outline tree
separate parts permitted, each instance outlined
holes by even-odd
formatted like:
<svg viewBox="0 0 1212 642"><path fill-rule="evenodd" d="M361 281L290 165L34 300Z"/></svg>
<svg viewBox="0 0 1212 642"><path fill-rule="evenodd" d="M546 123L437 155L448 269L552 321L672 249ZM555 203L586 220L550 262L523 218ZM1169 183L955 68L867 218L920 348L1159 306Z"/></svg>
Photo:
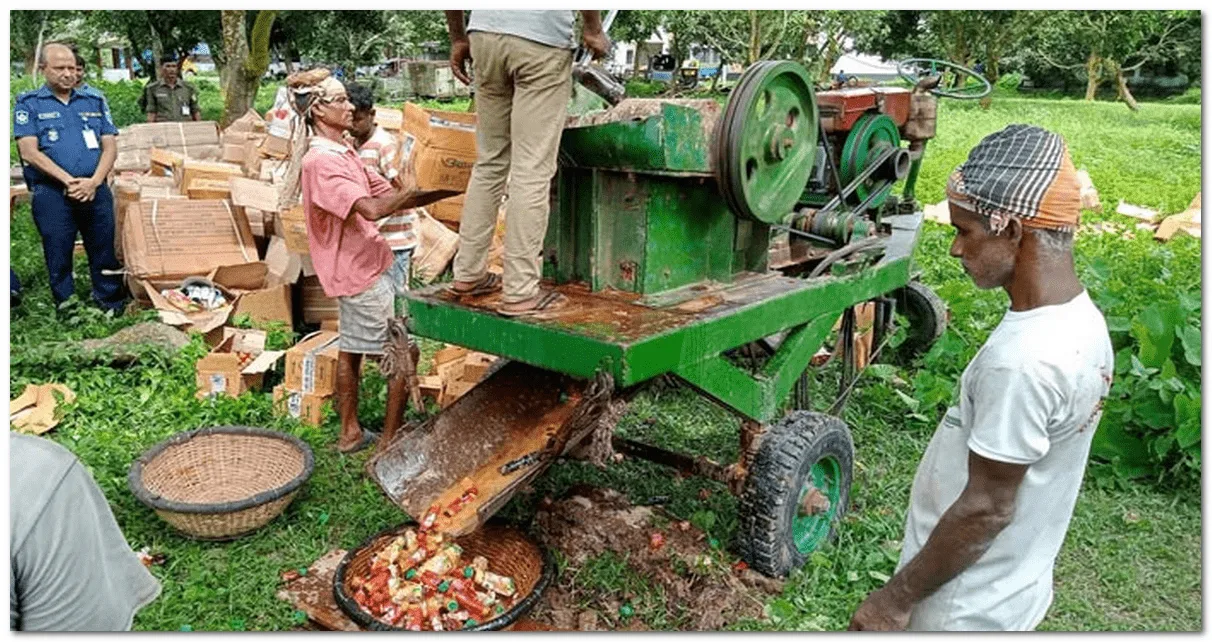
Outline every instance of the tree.
<svg viewBox="0 0 1212 642"><path fill-rule="evenodd" d="M828 81L831 70L842 54L854 50L856 43L869 42L881 38L888 28L885 22L886 11L870 10L821 10L799 12L802 22L801 33L797 44L790 57L803 63L815 72L821 82Z"/></svg>
<svg viewBox="0 0 1212 642"><path fill-rule="evenodd" d="M778 57L789 50L795 31L792 27L795 11L760 11L756 10L734 11L708 10L681 11L670 19L678 39L688 43L707 45L719 53L726 62L742 62L746 65L751 65L759 60Z"/></svg>
<svg viewBox="0 0 1212 642"><path fill-rule="evenodd" d="M224 55L227 63L227 70L224 82L224 113L221 124L225 126L248 111L254 104L261 79L269 66L269 39L271 27L278 11L259 10L251 31L251 42L246 26L246 12L242 10L221 10Z"/></svg>
<svg viewBox="0 0 1212 642"><path fill-rule="evenodd" d="M49 42L62 41L70 35L69 26L78 12L68 11L10 11L10 56L13 61L24 61L25 74L31 76L35 74L38 64L38 58L42 44Z"/></svg>
<svg viewBox="0 0 1212 642"><path fill-rule="evenodd" d="M638 49L665 24L667 11L661 10L621 10L616 16L609 32L610 38L616 42L637 42L637 51L633 61L632 76L638 76L640 68L641 57Z"/></svg>
<svg viewBox="0 0 1212 642"><path fill-rule="evenodd" d="M1117 97L1133 110L1139 108L1128 86L1125 73L1134 71L1149 63L1185 56L1198 55L1201 40L1199 11L1099 11L1063 11L1047 12L1038 29L1040 37L1034 52L1052 67L1067 70L1081 70L1087 81L1085 100L1093 101L1101 84L1109 80L1115 82Z"/></svg>

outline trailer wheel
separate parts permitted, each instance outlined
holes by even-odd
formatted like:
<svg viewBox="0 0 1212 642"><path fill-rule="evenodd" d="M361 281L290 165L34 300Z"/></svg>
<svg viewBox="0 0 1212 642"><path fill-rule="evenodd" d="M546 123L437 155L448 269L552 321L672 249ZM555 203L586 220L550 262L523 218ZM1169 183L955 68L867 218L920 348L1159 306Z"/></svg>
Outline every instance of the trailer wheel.
<svg viewBox="0 0 1212 642"><path fill-rule="evenodd" d="M770 577L784 577L803 564L811 553L835 534L835 525L848 507L854 456L853 442L847 425L839 418L822 413L795 410L769 428L761 441L742 493L739 509L738 548L741 556L752 568Z"/></svg>
<svg viewBox="0 0 1212 642"><path fill-rule="evenodd" d="M903 362L909 362L927 352L946 330L947 318L947 309L943 300L929 287L917 281L910 281L907 285L894 292L897 311L905 316L908 322L906 340L896 349L896 358Z"/></svg>

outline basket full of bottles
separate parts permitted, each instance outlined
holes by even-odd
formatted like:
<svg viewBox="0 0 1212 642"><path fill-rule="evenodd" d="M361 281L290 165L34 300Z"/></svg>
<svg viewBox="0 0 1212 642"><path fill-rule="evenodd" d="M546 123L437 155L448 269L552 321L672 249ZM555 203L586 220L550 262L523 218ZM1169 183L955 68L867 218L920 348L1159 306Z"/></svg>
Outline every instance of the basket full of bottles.
<svg viewBox="0 0 1212 642"><path fill-rule="evenodd" d="M334 598L343 611L360 626L373 630L412 631L498 630L509 626L533 608L555 575L554 564L548 552L521 531L495 520L459 538L446 537L428 518L419 525L411 523L383 531L348 553L338 567L334 580Z"/></svg>

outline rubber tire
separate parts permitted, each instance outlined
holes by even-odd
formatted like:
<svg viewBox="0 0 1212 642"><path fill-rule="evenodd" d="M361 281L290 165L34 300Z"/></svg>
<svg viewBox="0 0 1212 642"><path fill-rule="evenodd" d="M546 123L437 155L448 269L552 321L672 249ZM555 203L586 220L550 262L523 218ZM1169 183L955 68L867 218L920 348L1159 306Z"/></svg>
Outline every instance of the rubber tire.
<svg viewBox="0 0 1212 642"><path fill-rule="evenodd" d="M792 528L800 492L813 465L822 458L830 455L838 459L841 476L838 507L828 538L836 537L836 524L848 507L853 474L854 448L849 428L841 419L823 413L795 410L770 427L762 439L752 469L748 474L739 504L738 553L751 568L770 577L783 578L805 563L808 555L797 550L793 540Z"/></svg>
<svg viewBox="0 0 1212 642"><path fill-rule="evenodd" d="M910 281L907 285L894 292L897 310L908 318L909 325L906 340L896 349L896 358L903 363L907 363L927 352L946 330L947 316L946 304L932 289L918 281Z"/></svg>

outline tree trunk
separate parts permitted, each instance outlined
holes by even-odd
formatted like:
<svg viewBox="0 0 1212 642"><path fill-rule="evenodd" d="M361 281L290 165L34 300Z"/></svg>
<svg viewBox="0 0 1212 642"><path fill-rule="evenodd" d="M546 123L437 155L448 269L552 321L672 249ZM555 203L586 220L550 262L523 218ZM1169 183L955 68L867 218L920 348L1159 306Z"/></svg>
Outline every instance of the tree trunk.
<svg viewBox="0 0 1212 642"><path fill-rule="evenodd" d="M711 81L710 92L715 93L721 76L726 73L726 67L727 59L721 52L719 62L717 68L717 72Z"/></svg>
<svg viewBox="0 0 1212 642"><path fill-rule="evenodd" d="M38 71L40 60L40 56L43 45L43 41L47 17L47 13L43 12L42 18L40 22L36 46L34 52L31 68L29 71L33 78L35 85L41 84L38 81Z"/></svg>
<svg viewBox="0 0 1212 642"><path fill-rule="evenodd" d="M224 55L227 62L223 81L225 105L222 121L223 126L242 115L250 102L248 85L244 81L241 71L249 56L249 47L245 29L245 10L221 10L221 24Z"/></svg>
<svg viewBox="0 0 1212 642"><path fill-rule="evenodd" d="M245 12L241 10L223 10L221 14L224 53L227 60L224 94L225 102L221 126L225 127L248 111L254 105L261 78L269 66L269 32L278 11L259 11L252 28L252 47L245 32Z"/></svg>
<svg viewBox="0 0 1212 642"><path fill-rule="evenodd" d="M748 64L752 65L757 62L760 51L761 36L758 12L755 10L749 10L750 20L750 37L748 59Z"/></svg>
<svg viewBox="0 0 1212 642"><path fill-rule="evenodd" d="M152 74L149 74L149 78L160 79L160 73L161 61L163 58L163 43L157 30L151 20L149 11L145 11L152 42L153 66Z"/></svg>
<svg viewBox="0 0 1212 642"><path fill-rule="evenodd" d="M1101 79L1100 77L1101 73L1100 65L1101 59L1095 53L1091 52L1086 63L1087 81L1087 88L1085 98L1086 101L1094 101Z"/></svg>
<svg viewBox="0 0 1212 642"><path fill-rule="evenodd" d="M1122 69L1117 67L1116 72L1116 77L1118 93L1119 98L1124 101L1130 110L1135 111L1139 111L1139 106L1129 89L1124 75Z"/></svg>

